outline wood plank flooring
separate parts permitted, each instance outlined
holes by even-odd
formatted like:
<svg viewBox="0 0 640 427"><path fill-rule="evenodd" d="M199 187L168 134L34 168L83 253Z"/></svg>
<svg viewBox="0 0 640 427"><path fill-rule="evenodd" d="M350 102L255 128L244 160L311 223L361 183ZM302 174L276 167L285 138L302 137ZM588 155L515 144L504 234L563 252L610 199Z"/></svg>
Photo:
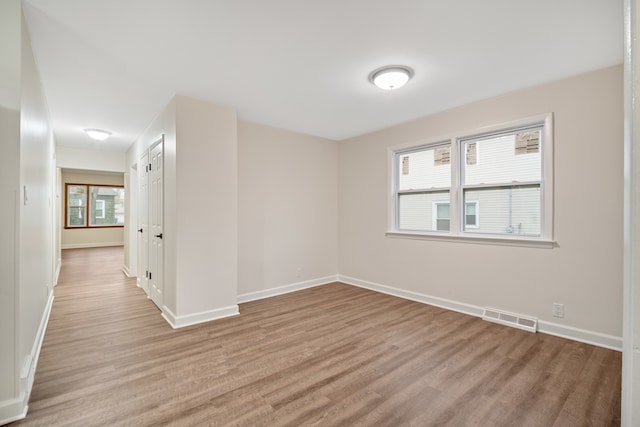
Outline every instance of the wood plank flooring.
<svg viewBox="0 0 640 427"><path fill-rule="evenodd" d="M122 272L122 248L63 250L63 267L36 374L28 416L16 426L145 426L150 425L287 426L619 426L621 353L542 334L534 334L486 322L480 319L338 283L240 305L241 315L173 331L150 300Z"/></svg>

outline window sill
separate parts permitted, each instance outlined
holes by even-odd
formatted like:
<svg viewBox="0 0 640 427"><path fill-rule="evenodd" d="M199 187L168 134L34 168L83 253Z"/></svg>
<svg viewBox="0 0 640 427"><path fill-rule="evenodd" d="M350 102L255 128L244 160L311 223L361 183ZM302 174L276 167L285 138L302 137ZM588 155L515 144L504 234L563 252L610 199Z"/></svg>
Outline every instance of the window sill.
<svg viewBox="0 0 640 427"><path fill-rule="evenodd" d="M556 242L552 240L502 237L494 236L488 237L484 236L452 235L412 232L386 231L386 236L392 238L396 238L452 242L492 245L507 246L525 247L547 249L551 249L558 246Z"/></svg>

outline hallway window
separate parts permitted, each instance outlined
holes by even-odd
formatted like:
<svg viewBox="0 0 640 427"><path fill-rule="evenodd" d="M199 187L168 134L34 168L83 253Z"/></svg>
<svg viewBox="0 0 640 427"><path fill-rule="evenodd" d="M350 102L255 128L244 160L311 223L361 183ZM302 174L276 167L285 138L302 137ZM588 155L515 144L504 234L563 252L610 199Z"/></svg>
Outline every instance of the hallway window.
<svg viewBox="0 0 640 427"><path fill-rule="evenodd" d="M113 227L120 227L124 226L124 200L125 196L124 187L120 186L116 186L81 184L66 184L66 219L65 228Z"/></svg>

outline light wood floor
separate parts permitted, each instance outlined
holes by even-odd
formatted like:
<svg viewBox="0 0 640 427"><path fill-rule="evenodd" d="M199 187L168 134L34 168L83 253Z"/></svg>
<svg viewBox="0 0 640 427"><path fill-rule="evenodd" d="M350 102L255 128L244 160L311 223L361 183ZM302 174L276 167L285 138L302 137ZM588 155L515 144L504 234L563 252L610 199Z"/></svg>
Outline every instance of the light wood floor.
<svg viewBox="0 0 640 427"><path fill-rule="evenodd" d="M78 426L152 425L325 426L442 426L619 426L621 353L541 334L532 334L449 311L337 283L241 305L239 316L172 331L150 300L122 272L122 248L101 248L63 251L63 267L35 379L28 417L15 425Z"/></svg>

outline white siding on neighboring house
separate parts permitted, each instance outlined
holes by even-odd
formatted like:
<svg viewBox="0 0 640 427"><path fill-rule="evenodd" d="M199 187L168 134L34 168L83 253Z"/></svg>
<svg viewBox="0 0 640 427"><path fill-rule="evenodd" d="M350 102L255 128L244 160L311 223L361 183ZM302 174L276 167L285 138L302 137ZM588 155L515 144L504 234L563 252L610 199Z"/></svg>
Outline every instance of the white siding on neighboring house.
<svg viewBox="0 0 640 427"><path fill-rule="evenodd" d="M540 189L535 187L515 187L517 188L475 190L465 191L465 200L478 202L478 227L465 230L469 232L502 234L506 233L518 235L540 235Z"/></svg>
<svg viewBox="0 0 640 427"><path fill-rule="evenodd" d="M541 131L528 129L519 132L502 135L489 135L460 140L460 150L464 204L459 204L459 210L473 204L471 213L476 217L469 225L461 224L461 231L476 233L539 236L541 232L541 179L542 175L540 141ZM396 157L398 200L398 228L402 230L429 231L449 231L447 209L443 206L438 214L437 204L450 204L451 169L450 144L437 144L398 153Z"/></svg>
<svg viewBox="0 0 640 427"><path fill-rule="evenodd" d="M412 152L404 153L398 156L399 181L398 186L400 190L411 190L437 188L448 188L451 183L451 170L449 162L437 164L434 155L438 148L446 149L450 146L430 148Z"/></svg>
<svg viewBox="0 0 640 427"><path fill-rule="evenodd" d="M497 137L465 143L464 147L471 142L477 144L476 165L465 164L464 183L468 185L487 184L540 181L541 177L541 150L524 154L516 154L515 134Z"/></svg>
<svg viewBox="0 0 640 427"><path fill-rule="evenodd" d="M449 192L438 192L436 193L430 193L408 194L400 195L399 200L399 228L403 230L430 231L435 231L436 227L434 223L435 205L436 202L445 203L449 203Z"/></svg>

